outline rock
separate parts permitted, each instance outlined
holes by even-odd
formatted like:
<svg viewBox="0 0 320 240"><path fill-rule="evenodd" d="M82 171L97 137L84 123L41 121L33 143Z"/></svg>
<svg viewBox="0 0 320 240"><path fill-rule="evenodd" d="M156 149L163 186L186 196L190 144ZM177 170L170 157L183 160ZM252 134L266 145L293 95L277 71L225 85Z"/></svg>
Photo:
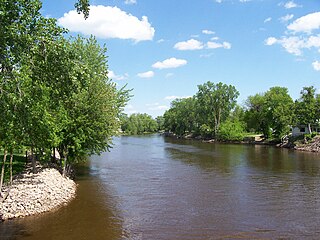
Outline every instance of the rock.
<svg viewBox="0 0 320 240"><path fill-rule="evenodd" d="M52 210L71 201L75 196L76 190L76 186L75 182L67 178L64 178L56 169L50 168L40 170L37 174L28 173L24 173L13 181L9 194L5 201L0 204L0 221L4 220L32 215ZM3 191L9 191L8 187Z"/></svg>

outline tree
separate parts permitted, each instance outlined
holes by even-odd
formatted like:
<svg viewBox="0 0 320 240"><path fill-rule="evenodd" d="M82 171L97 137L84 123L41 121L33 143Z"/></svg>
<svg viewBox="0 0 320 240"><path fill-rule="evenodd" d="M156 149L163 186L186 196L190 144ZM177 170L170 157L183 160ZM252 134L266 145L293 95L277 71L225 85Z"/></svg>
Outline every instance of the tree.
<svg viewBox="0 0 320 240"><path fill-rule="evenodd" d="M152 133L158 131L158 126L157 121L153 119L150 115L146 114L136 113L138 114L133 114L128 117L126 116L122 116L122 121L121 128L124 133L132 135L147 133Z"/></svg>
<svg viewBox="0 0 320 240"><path fill-rule="evenodd" d="M239 93L234 86L221 83L215 84L211 82L208 82L198 86L198 91L196 95L197 100L199 105L198 104L199 110L199 116L202 121L202 124L208 125L213 131L213 136L217 133L220 123L226 120L229 115L231 110L236 106L236 100L239 95Z"/></svg>
<svg viewBox="0 0 320 240"><path fill-rule="evenodd" d="M293 107L293 101L288 93L288 89L283 87L272 87L265 93L261 94L257 94L253 96L249 96L246 104L247 106L247 110L245 114L245 120L249 129L252 129L257 132L262 132L267 139L273 136L277 139L280 139L284 136L289 133L290 127L292 123L293 115L292 111Z"/></svg>
<svg viewBox="0 0 320 240"><path fill-rule="evenodd" d="M75 7L78 13L83 13L86 20L88 18L89 14L90 7L89 0L79 0L75 3Z"/></svg>
<svg viewBox="0 0 320 240"><path fill-rule="evenodd" d="M167 111L165 112L164 117L164 123L165 129L181 136L182 135L186 133L186 132L191 133L195 131L197 123L196 118L196 111L195 113L196 105L196 99L194 98L186 98L184 99L178 99L174 100L171 104L171 108Z"/></svg>
<svg viewBox="0 0 320 240"><path fill-rule="evenodd" d="M273 134L275 138L280 139L289 133L290 129L290 125L292 125L293 117L293 112L292 110L294 106L293 101L291 97L288 93L288 89L283 87L272 87L266 92L265 97L265 102L266 106L265 108L267 111L266 115L267 119L270 123L270 125L273 130Z"/></svg>
<svg viewBox="0 0 320 240"><path fill-rule="evenodd" d="M316 97L316 89L312 86L308 87L304 87L302 91L300 93L300 99L299 99L295 101L295 110L296 124L304 124L308 126L309 132L310 133L312 132L311 127L311 125L316 123L319 119L320 118L318 114L317 105L317 101L319 101Z"/></svg>

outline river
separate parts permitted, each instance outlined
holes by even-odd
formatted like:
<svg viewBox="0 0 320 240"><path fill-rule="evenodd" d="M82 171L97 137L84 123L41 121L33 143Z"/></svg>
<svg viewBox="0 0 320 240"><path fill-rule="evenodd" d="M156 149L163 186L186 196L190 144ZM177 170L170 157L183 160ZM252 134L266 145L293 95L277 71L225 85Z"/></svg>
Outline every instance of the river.
<svg viewBox="0 0 320 240"><path fill-rule="evenodd" d="M267 146L255 145L211 144L198 141L170 139L155 135L136 137L121 137L114 140L114 148L100 155L91 157L90 166L80 169L77 182L79 186L76 198L69 204L51 213L0 223L0 240L27 239L37 240L44 239L96 240L105 239L166 239L170 240L181 239L320 239L320 154L301 152Z"/></svg>

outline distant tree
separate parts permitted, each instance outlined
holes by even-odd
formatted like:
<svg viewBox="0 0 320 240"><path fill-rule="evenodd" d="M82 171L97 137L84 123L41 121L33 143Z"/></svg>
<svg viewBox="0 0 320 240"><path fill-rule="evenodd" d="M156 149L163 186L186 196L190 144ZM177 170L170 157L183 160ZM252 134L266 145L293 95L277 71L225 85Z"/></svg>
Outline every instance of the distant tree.
<svg viewBox="0 0 320 240"><path fill-rule="evenodd" d="M269 124L273 130L273 135L276 139L280 139L284 136L288 134L290 130L290 126L292 125L293 117L293 111L294 105L293 101L291 97L288 93L288 89L283 87L271 87L265 94L265 102L266 106L264 109L267 111L265 115L270 124Z"/></svg>
<svg viewBox="0 0 320 240"><path fill-rule="evenodd" d="M296 124L303 124L307 125L310 133L311 133L311 124L315 124L318 120L319 122L320 115L318 115L319 111L319 108L317 108L317 104L319 101L319 96L316 96L316 89L312 86L308 87L304 87L303 89L300 93L300 99L296 100L295 103L295 110Z"/></svg>
<svg viewBox="0 0 320 240"><path fill-rule="evenodd" d="M214 135L216 134L219 128L220 123L227 119L231 111L236 105L236 100L239 95L239 93L234 86L221 83L215 84L211 82L208 82L198 86L198 91L196 95L196 98L198 102L199 112L200 118L203 122L201 123L206 125L213 130Z"/></svg>
<svg viewBox="0 0 320 240"><path fill-rule="evenodd" d="M252 129L256 132L262 132L267 139L273 136L278 139L280 139L288 133L293 119L293 101L288 93L288 89L283 87L272 87L265 93L261 94L257 94L253 96L249 96L246 103L247 109L245 113L245 120L247 125L248 131Z"/></svg>
<svg viewBox="0 0 320 240"><path fill-rule="evenodd" d="M158 129L158 131L160 131L164 130L164 124L165 120L163 116L157 116L159 117L155 117L157 118L155 119L157 123Z"/></svg>
<svg viewBox="0 0 320 240"><path fill-rule="evenodd" d="M194 98L188 98L184 99L178 99L174 100L171 104L171 108L167 111L165 112L164 117L164 121L165 129L179 135L182 135L186 133L186 132L191 133L196 129L197 122L196 119L196 99Z"/></svg>
<svg viewBox="0 0 320 240"><path fill-rule="evenodd" d="M150 115L146 114L136 113L138 114L133 114L128 117L129 116L122 116L121 121L121 130L127 134L132 135L147 133L152 133L158 131L158 126L157 121L153 119Z"/></svg>

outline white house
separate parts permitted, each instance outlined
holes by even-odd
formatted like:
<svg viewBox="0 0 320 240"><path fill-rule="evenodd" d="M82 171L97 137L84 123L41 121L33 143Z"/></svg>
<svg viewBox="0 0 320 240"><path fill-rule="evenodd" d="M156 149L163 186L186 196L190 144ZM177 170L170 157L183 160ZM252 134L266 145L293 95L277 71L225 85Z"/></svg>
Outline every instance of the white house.
<svg viewBox="0 0 320 240"><path fill-rule="evenodd" d="M310 134L309 130L308 125L299 125L292 128L292 135L295 136L306 134ZM312 133L316 133L320 134L320 126L318 125L311 125L311 129Z"/></svg>

